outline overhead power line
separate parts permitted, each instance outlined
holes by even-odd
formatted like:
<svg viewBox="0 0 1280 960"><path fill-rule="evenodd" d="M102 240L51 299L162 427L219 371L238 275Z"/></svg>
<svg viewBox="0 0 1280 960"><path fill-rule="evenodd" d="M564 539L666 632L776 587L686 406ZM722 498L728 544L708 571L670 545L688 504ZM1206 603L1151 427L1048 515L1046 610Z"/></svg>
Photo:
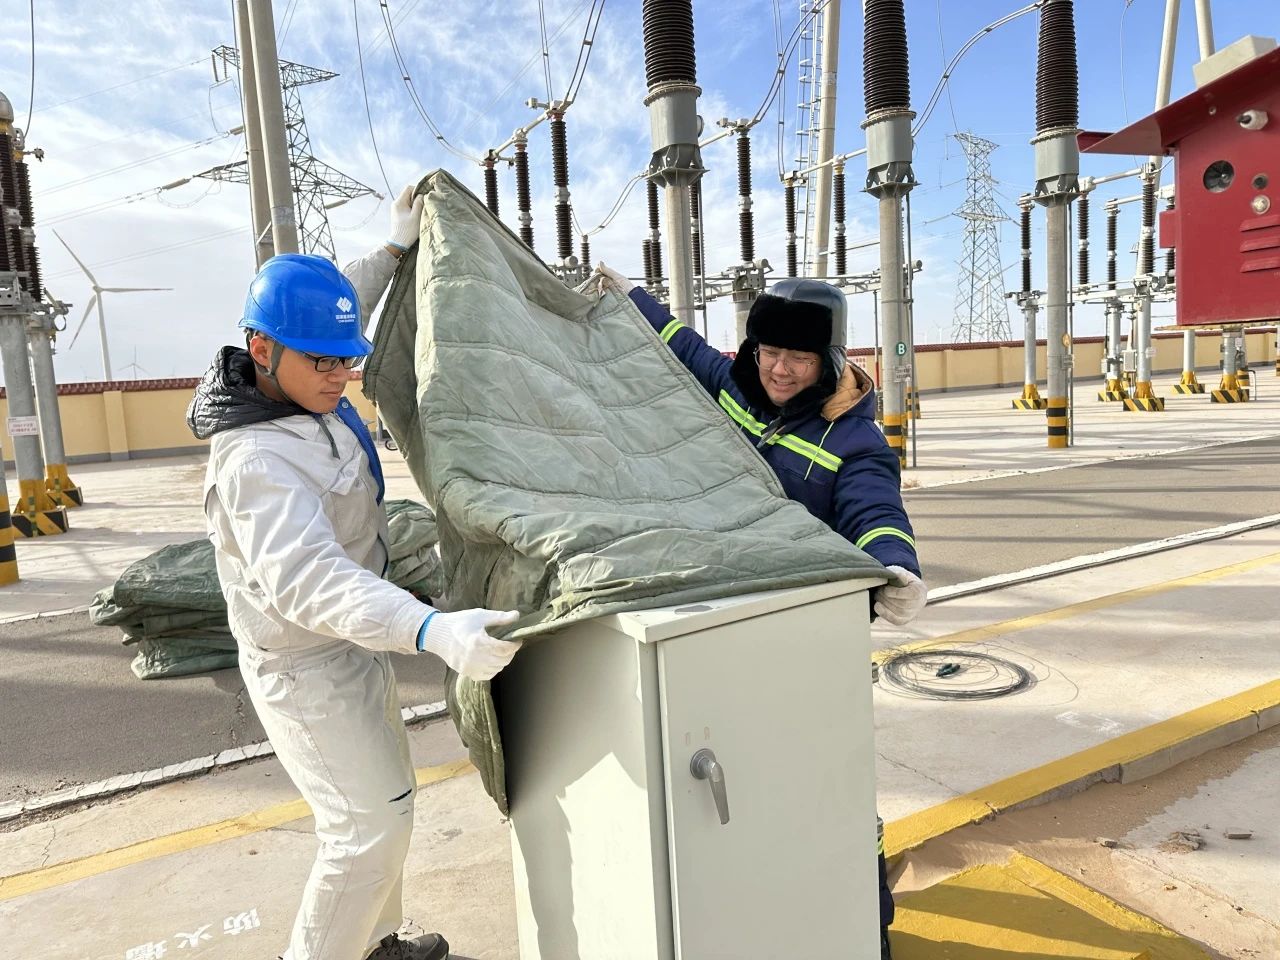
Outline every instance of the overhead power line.
<svg viewBox="0 0 1280 960"><path fill-rule="evenodd" d="M477 116L487 115L512 89L540 57L540 52L530 57L491 101ZM592 0L583 0L569 13L548 39L553 44ZM464 133L468 132L472 127L474 121L464 128Z"/></svg>
<svg viewBox="0 0 1280 960"><path fill-rule="evenodd" d="M592 8L588 13L587 22L572 76L563 99L567 102L572 102L576 100L579 88L585 75L604 8L605 0L592 0Z"/></svg>
<svg viewBox="0 0 1280 960"><path fill-rule="evenodd" d="M949 83L950 78L955 68L966 54L978 41L1003 25L1039 9L1043 6L1044 0L1037 0L1032 3L992 22L971 36L947 64L924 109L916 122L912 131L913 137L918 135L928 121Z"/></svg>
<svg viewBox="0 0 1280 960"><path fill-rule="evenodd" d="M400 70L403 82L418 113L436 140L446 149L460 158L472 163L481 163L480 159L464 152L451 144L430 116L422 102L399 46L394 30L394 23L386 0L379 0L381 10L394 58Z"/></svg>
<svg viewBox="0 0 1280 960"><path fill-rule="evenodd" d="M297 5L297 0L291 0L282 19L282 27L277 45L277 51L282 50L296 11Z"/></svg>
<svg viewBox="0 0 1280 960"><path fill-rule="evenodd" d="M51 226L143 200L155 197L161 192L188 183L190 178L183 178L169 185L151 188L107 200L97 202L82 208L77 208L42 220L41 226Z"/></svg>
<svg viewBox="0 0 1280 960"><path fill-rule="evenodd" d="M36 194L36 198L42 198L110 176L123 171L132 169L155 160L163 159L192 149L196 149L241 134L242 128L234 128L216 135L189 142L161 152L130 160L124 164L87 174L81 177L55 185Z"/></svg>
<svg viewBox="0 0 1280 960"><path fill-rule="evenodd" d="M360 81L370 139L377 163L389 196L394 196L396 192L392 188L381 159L376 140L370 109L361 43L358 7L358 0L352 0L352 5L355 37L357 49Z"/></svg>
<svg viewBox="0 0 1280 960"><path fill-rule="evenodd" d="M748 128L758 123L771 106L780 88L785 72L786 63L794 52L804 25L824 9L829 0L819 0L801 19L792 33L784 50L770 86L769 91L754 117L748 124ZM632 177L625 185L621 193L608 214L601 223L584 234L591 237L607 228L620 212L623 204L636 184L646 174L642 172Z"/></svg>
<svg viewBox="0 0 1280 960"><path fill-rule="evenodd" d="M243 233L250 226L247 222L233 228L186 240L170 243L107 260L93 263L89 266L94 269L112 266L147 258L164 253L183 249ZM49 275L48 279L55 279L79 273L79 269L69 269Z"/></svg>
<svg viewBox="0 0 1280 960"><path fill-rule="evenodd" d="M28 115L26 125L24 129L24 134L29 136L32 118L34 103L35 75L35 59L36 55L35 46L34 0L30 0L29 7L30 29L30 79L28 105Z"/></svg>
<svg viewBox="0 0 1280 960"><path fill-rule="evenodd" d="M544 0L538 0L539 19L541 42L541 53L543 64L546 98L549 103L553 98L550 59L546 27L545 8Z"/></svg>
<svg viewBox="0 0 1280 960"><path fill-rule="evenodd" d="M204 56L162 70L73 97L42 108L46 113L54 109L105 93L110 92L190 67L208 63Z"/></svg>

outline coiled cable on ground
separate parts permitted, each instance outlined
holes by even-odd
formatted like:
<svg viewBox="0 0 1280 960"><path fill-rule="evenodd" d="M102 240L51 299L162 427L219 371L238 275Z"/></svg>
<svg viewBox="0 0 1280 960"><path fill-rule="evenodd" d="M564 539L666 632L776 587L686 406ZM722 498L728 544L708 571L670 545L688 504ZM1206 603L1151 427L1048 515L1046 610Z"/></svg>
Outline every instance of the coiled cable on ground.
<svg viewBox="0 0 1280 960"><path fill-rule="evenodd" d="M1013 694L1032 686L1036 679L1026 668L1010 660L985 653L956 649L924 649L896 653L879 665L879 678L881 686L919 698L954 701L971 701L995 699Z"/></svg>

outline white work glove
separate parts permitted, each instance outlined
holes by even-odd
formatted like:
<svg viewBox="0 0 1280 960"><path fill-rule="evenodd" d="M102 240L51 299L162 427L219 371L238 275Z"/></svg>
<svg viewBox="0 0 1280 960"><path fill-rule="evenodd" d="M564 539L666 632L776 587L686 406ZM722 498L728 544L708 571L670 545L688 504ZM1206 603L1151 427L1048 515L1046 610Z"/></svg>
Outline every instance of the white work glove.
<svg viewBox="0 0 1280 960"><path fill-rule="evenodd" d="M886 570L904 582L901 586L890 583L879 588L875 594L874 610L877 615L898 626L903 626L911 622L925 606L927 598L927 588L922 579L906 569L899 566L888 566Z"/></svg>
<svg viewBox="0 0 1280 960"><path fill-rule="evenodd" d="M419 238L419 227L423 198L414 194L417 185L411 184L405 187L392 203L391 210L390 235L387 242L403 252Z"/></svg>
<svg viewBox="0 0 1280 960"><path fill-rule="evenodd" d="M418 646L420 650L432 652L458 673L476 681L488 681L508 664L523 642L497 639L488 634L489 628L513 623L518 617L518 611L498 611L476 608L451 613L437 612L430 616L425 624L425 632L420 635Z"/></svg>
<svg viewBox="0 0 1280 960"><path fill-rule="evenodd" d="M595 273L599 278L599 287L602 292L606 289L613 289L625 297L636 286L633 282L602 262L598 262L595 269Z"/></svg>

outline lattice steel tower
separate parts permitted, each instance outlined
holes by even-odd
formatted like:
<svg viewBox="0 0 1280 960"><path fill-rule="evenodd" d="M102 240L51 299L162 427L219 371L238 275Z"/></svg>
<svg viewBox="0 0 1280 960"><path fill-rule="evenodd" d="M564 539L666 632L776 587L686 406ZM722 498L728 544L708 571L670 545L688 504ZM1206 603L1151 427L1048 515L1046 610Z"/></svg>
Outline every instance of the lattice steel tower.
<svg viewBox="0 0 1280 960"><path fill-rule="evenodd" d="M967 160L967 194L965 203L955 214L966 221L963 259L958 264L961 270L957 286L952 335L956 342L1004 341L1012 338L1000 256L997 224L1011 219L999 208L994 196L995 179L992 174L990 156L998 144L969 133L958 133L953 135L961 145Z"/></svg>
<svg viewBox="0 0 1280 960"><path fill-rule="evenodd" d="M319 160L313 154L298 88L335 78L337 73L280 59L286 129L293 190L298 220L299 241L302 252L317 254L337 260L325 204L326 197L350 200L364 195L375 194L374 190ZM248 161L242 161L221 165L199 173L198 177L248 184ZM240 52L237 48L222 45L212 51L216 62L221 61L224 71L240 67Z"/></svg>

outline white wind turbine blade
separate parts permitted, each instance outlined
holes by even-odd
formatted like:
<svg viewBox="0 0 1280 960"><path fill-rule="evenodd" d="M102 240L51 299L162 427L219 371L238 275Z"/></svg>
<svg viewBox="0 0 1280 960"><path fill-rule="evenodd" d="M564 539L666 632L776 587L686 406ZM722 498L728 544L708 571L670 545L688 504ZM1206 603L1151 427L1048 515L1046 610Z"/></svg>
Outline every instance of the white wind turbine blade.
<svg viewBox="0 0 1280 960"><path fill-rule="evenodd" d="M99 297L96 292L87 305L85 311L68 347L69 350L74 346L76 341L83 330L89 314L93 311L95 304Z"/></svg>
<svg viewBox="0 0 1280 960"><path fill-rule="evenodd" d="M60 242L91 281L95 292L99 289L96 279L87 266L83 263L57 231L56 229L52 231Z"/></svg>
<svg viewBox="0 0 1280 960"><path fill-rule="evenodd" d="M140 288L118 287L108 287L106 288L101 288L103 292L133 292L156 291L170 291L174 288Z"/></svg>

